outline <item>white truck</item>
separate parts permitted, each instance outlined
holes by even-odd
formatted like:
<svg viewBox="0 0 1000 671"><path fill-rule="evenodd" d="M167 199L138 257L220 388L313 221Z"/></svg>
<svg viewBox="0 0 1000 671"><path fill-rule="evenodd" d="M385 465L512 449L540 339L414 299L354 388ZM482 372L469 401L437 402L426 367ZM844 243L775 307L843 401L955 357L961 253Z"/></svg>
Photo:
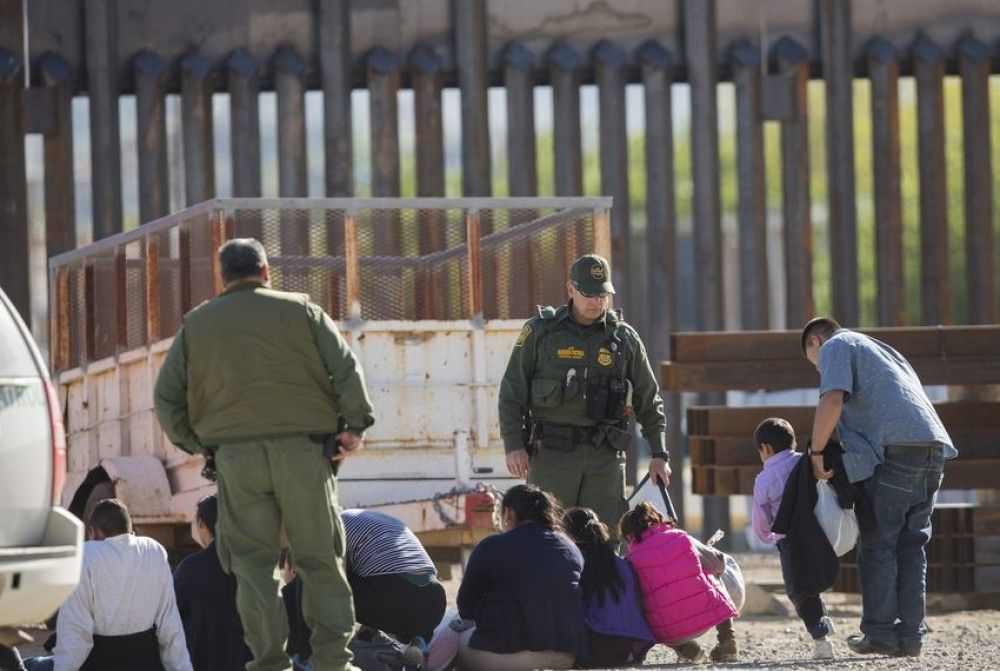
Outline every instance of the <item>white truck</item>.
<svg viewBox="0 0 1000 671"><path fill-rule="evenodd" d="M562 303L567 266L576 256L592 249L610 256L609 198L469 199L215 199L50 260L52 367L65 410L69 470L61 501L82 518L96 501L113 494L126 501L140 531L181 552L190 544L188 529L196 501L214 486L200 477L202 462L167 443L153 412L152 389L160 363L185 312L221 289L215 251L224 239L249 235L260 238L268 251L275 288L307 292L332 315L363 365L377 418L362 452L346 461L337 479L342 506L377 507L404 520L431 549L466 548L494 529L492 492L511 483L505 467L497 419L497 389L515 336L538 303Z"/></svg>

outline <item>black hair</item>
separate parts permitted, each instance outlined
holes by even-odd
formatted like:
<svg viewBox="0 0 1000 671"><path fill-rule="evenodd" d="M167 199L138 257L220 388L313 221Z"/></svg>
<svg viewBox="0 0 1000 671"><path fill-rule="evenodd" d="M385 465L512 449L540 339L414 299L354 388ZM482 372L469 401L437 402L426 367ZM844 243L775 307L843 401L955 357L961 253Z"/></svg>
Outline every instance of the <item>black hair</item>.
<svg viewBox="0 0 1000 671"><path fill-rule="evenodd" d="M120 499L104 499L95 506L88 521L88 525L93 531L98 532L106 538L133 532L132 521L128 509Z"/></svg>
<svg viewBox="0 0 1000 671"><path fill-rule="evenodd" d="M840 324L834 319L826 317L818 317L809 321L803 328L801 333L800 346L802 353L805 354L810 336L815 335L819 335L828 338L836 331L842 328Z"/></svg>
<svg viewBox="0 0 1000 671"><path fill-rule="evenodd" d="M610 596L614 603L618 603L625 587L622 577L618 574L615 549L607 525L601 522L593 510L583 507L576 507L568 510L561 520L566 532L577 545L584 559L584 566L581 578L581 589L585 603L596 597L599 608L604 606L606 597Z"/></svg>
<svg viewBox="0 0 1000 671"><path fill-rule="evenodd" d="M781 418L769 418L762 421L755 429L754 436L755 443L759 449L761 445L765 443L771 446L774 451L778 452L796 448L796 439L794 429L788 421Z"/></svg>
<svg viewBox="0 0 1000 671"><path fill-rule="evenodd" d="M550 494L533 485L524 484L514 486L506 491L503 497L501 505L501 509L509 509L513 512L517 523L535 522L551 530L561 530L560 516L561 511L557 502Z"/></svg>
<svg viewBox="0 0 1000 671"><path fill-rule="evenodd" d="M263 245L257 240L253 238L235 238L223 244L218 252L223 281L227 283L241 279L260 276L263 269L267 264L267 257Z"/></svg>
<svg viewBox="0 0 1000 671"><path fill-rule="evenodd" d="M196 518L204 524L212 535L213 537L217 534L215 530L218 516L218 502L217 495L213 493L203 498L197 503L196 512Z"/></svg>
<svg viewBox="0 0 1000 671"><path fill-rule="evenodd" d="M647 502L640 502L635 508L627 512L620 520L619 527L621 537L628 542L638 541L646 530L658 524L664 524L675 526L672 520L663 515L656 507Z"/></svg>

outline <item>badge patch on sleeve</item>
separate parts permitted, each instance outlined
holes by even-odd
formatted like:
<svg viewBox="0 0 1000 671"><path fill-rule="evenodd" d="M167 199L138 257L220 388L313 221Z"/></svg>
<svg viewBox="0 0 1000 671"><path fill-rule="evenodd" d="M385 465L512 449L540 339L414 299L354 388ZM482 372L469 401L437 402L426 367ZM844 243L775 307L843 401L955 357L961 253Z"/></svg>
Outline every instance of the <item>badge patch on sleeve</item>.
<svg viewBox="0 0 1000 671"><path fill-rule="evenodd" d="M613 359L612 354L608 348L602 346L599 350L597 358L597 361L600 366L606 367L611 366Z"/></svg>
<svg viewBox="0 0 1000 671"><path fill-rule="evenodd" d="M585 354L584 350L572 347L558 349L556 353L559 359L563 359L580 360L584 358Z"/></svg>
<svg viewBox="0 0 1000 671"><path fill-rule="evenodd" d="M532 333L532 329L530 325L525 324L521 330L517 338L515 343L515 347L521 347L527 339Z"/></svg>

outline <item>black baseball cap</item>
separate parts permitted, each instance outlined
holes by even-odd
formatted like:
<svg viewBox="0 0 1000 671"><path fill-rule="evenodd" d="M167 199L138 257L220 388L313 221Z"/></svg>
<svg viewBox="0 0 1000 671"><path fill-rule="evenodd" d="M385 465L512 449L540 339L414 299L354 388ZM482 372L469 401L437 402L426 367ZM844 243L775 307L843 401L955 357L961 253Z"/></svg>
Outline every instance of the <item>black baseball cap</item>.
<svg viewBox="0 0 1000 671"><path fill-rule="evenodd" d="M570 270L570 280L579 292L593 295L603 293L616 294L611 281L611 275L609 263L604 257L596 254L587 254L575 260Z"/></svg>

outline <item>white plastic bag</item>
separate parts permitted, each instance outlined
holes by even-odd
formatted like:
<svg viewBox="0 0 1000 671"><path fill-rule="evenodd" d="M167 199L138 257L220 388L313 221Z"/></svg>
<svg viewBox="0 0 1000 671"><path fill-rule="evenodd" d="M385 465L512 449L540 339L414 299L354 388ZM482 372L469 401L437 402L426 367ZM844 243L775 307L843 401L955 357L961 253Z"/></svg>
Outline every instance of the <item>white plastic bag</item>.
<svg viewBox="0 0 1000 671"><path fill-rule="evenodd" d="M814 510L816 518L828 539L836 555L840 557L846 554L855 547L859 534L858 524L854 510L841 508L831 485L823 480L817 480L817 487L818 500Z"/></svg>
<svg viewBox="0 0 1000 671"><path fill-rule="evenodd" d="M745 602L746 591L741 569L733 556L725 553L725 569L723 573L720 577L720 581L737 611L741 611Z"/></svg>

